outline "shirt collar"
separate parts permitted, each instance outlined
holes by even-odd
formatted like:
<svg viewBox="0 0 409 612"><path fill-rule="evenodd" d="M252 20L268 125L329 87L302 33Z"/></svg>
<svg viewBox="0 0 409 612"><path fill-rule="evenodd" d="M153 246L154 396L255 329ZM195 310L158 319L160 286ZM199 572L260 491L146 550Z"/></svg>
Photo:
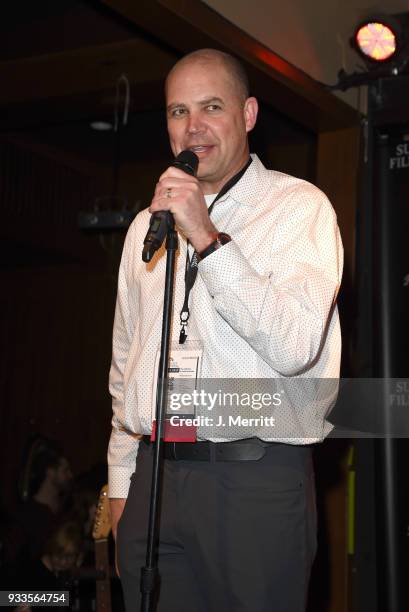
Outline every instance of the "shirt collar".
<svg viewBox="0 0 409 612"><path fill-rule="evenodd" d="M264 166L256 154L251 154L252 162L240 180L225 194L215 204L219 204L229 198L231 198L239 204L247 206L256 206L263 198L264 193L268 190L270 177L269 172Z"/></svg>

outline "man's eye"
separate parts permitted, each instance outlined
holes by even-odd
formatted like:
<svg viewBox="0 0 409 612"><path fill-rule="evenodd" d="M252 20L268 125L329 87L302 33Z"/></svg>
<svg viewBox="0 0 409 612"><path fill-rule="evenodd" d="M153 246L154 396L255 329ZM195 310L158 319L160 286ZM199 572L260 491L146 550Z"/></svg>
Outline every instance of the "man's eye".
<svg viewBox="0 0 409 612"><path fill-rule="evenodd" d="M182 108L176 108L171 111L171 116L174 117L179 117L185 114L186 110Z"/></svg>
<svg viewBox="0 0 409 612"><path fill-rule="evenodd" d="M220 110L221 107L217 104L211 104L206 107L206 109L212 112L213 111Z"/></svg>

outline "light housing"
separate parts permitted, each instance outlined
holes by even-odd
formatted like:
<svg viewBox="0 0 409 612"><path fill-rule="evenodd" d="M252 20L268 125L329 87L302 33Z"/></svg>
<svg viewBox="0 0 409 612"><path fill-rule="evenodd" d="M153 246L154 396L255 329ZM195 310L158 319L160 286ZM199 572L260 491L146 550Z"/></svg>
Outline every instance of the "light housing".
<svg viewBox="0 0 409 612"><path fill-rule="evenodd" d="M369 59L377 62L382 61L386 61L390 59L395 55L397 47L397 38L394 30L388 24L379 21L375 22L369 22L361 25L355 34L355 41L359 51Z"/></svg>
<svg viewBox="0 0 409 612"><path fill-rule="evenodd" d="M355 31L351 41L352 46L365 60L370 67L380 63L393 63L400 58L402 52L407 45L407 35L408 13L393 15L374 15L359 24Z"/></svg>

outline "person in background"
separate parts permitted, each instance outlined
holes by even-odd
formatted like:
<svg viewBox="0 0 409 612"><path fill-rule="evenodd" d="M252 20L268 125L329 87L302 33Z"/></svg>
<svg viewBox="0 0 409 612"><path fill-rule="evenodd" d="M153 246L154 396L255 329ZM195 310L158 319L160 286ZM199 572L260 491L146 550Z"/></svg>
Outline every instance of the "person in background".
<svg viewBox="0 0 409 612"><path fill-rule="evenodd" d="M20 591L69 591L71 586L71 572L81 564L83 552L83 539L81 526L73 521L68 521L60 524L46 541L43 552L37 560L28 560L20 566L18 574L8 581L7 588ZM56 606L40 606L32 607L28 606L19 606L16 611L21 612L34 610L37 611L55 609L61 609ZM71 606L63 608L70 610Z"/></svg>
<svg viewBox="0 0 409 612"><path fill-rule="evenodd" d="M21 481L21 495L23 499L9 525L4 541L4 556L6 565L18 567L20 563L28 558L32 560L39 558L45 543L63 516L71 489L73 478L69 462L55 442L40 437L31 446L24 472Z"/></svg>

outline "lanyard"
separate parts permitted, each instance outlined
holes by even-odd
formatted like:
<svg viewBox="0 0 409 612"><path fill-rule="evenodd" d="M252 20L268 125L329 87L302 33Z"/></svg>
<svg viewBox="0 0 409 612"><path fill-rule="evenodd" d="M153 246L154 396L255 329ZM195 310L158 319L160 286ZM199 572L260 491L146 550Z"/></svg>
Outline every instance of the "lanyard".
<svg viewBox="0 0 409 612"><path fill-rule="evenodd" d="M185 293L184 302L180 314L180 327L179 344L184 344L187 338L187 334L186 330L190 316L189 303L189 297L197 276L198 268L198 256L195 250L190 259L188 249L189 244L188 242L187 247L185 273ZM224 185L211 204L208 210L209 217L210 216L215 203L233 187L242 177L252 162L251 156L243 168Z"/></svg>

